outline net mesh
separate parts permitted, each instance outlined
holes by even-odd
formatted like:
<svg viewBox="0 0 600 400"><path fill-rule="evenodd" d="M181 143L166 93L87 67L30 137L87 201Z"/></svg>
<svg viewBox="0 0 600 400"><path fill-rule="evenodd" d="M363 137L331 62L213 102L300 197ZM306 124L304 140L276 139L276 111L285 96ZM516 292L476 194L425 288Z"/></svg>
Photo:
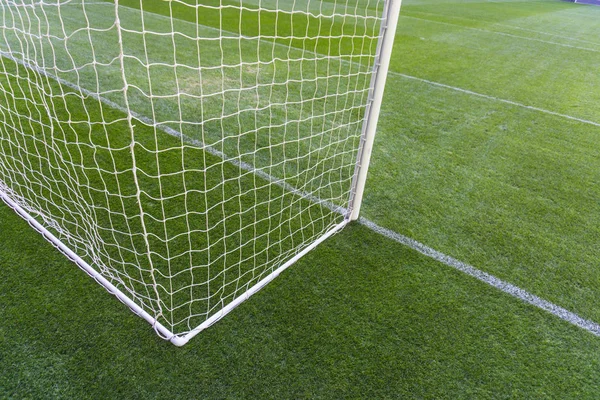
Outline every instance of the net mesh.
<svg viewBox="0 0 600 400"><path fill-rule="evenodd" d="M270 273L343 221L351 190L384 6L381 0L318 1L314 0L207 0L199 4L196 0L46 1L6 1L0 1L0 189L119 289L176 335L185 334L222 309Z"/></svg>

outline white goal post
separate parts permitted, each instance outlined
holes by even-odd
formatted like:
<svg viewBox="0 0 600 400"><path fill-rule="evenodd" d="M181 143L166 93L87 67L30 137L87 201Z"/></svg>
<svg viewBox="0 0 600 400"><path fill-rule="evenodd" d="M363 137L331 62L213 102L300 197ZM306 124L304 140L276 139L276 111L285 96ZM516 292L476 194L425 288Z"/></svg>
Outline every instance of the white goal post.
<svg viewBox="0 0 600 400"><path fill-rule="evenodd" d="M7 0L0 2L0 198L65 255L151 325L161 337L179 346L217 321L281 273L285 269L359 215L400 7L401 0Z"/></svg>

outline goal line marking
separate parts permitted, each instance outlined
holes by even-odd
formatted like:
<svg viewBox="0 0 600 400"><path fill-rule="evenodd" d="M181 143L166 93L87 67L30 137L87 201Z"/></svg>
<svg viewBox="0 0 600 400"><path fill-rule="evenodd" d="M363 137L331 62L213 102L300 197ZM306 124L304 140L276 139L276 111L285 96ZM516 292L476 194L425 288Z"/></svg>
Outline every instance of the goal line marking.
<svg viewBox="0 0 600 400"><path fill-rule="evenodd" d="M554 315L559 318L600 337L600 325L592 321L585 319L574 313L566 309L532 294L527 291L467 264L431 248L415 240L402 235L391 230L380 226L373 222L365 218L361 217L358 222L371 230L412 249L424 255L455 269L491 286L524 302L546 311Z"/></svg>

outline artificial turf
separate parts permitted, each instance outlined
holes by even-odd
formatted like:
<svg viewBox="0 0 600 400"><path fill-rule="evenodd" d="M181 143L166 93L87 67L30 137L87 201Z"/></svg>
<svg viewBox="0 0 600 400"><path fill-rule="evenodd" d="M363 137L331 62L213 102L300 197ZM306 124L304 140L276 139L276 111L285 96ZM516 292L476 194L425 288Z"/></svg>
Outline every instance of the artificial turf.
<svg viewBox="0 0 600 400"><path fill-rule="evenodd" d="M4 322L0 326L0 397L19 398L598 398L599 338L354 224L315 250L229 316L179 350L157 339L150 329L58 253L6 207L0 207L0 310ZM598 152L594 146L600 120L597 95L600 82L594 69L600 54L600 41L594 40L600 8L556 1L490 2L449 2L436 0L404 2L362 215L598 322L600 309L595 305L600 279L595 267L600 259ZM409 77L428 80L491 96L485 98ZM525 105L593 122L579 121L521 106Z"/></svg>
<svg viewBox="0 0 600 400"><path fill-rule="evenodd" d="M594 320L600 320L596 299L600 293L600 273L596 267L600 258L599 228L600 210L600 160L596 143L600 130L600 110L597 106L600 82L594 66L600 61L600 41L593 43L593 34L599 25L589 16L600 15L600 8L555 2L468 3L450 6L436 3L408 3L403 9L395 53L380 125L364 207L364 215L386 227L416 239ZM555 24L565 30L541 35L546 24ZM415 77L451 86L456 89L437 86L407 77ZM485 94L485 98L455 89ZM442 20L452 25L435 23ZM478 30L470 29L477 22Z"/></svg>
<svg viewBox="0 0 600 400"><path fill-rule="evenodd" d="M593 398L597 396L600 344L597 337L384 238L361 226L350 226L314 251L230 315L180 349L158 339L146 325L37 236L29 234L29 226L4 206L0 211L0 229L13 232L0 240L0 290L3 294L0 345L3 367L0 377L3 398L173 398Z"/></svg>
<svg viewBox="0 0 600 400"><path fill-rule="evenodd" d="M48 30L48 39L30 46L41 46L35 62L14 60L8 53L28 53L27 36L10 26L19 24L27 10L12 4L1 9L7 28L0 43L2 74L0 78L2 132L0 174L10 193L56 235L174 334L184 335L218 312L318 238L342 222L345 216L330 208L346 205L353 176L371 70L360 62L373 62L376 27L370 19L363 26L339 23L319 28L335 39L318 41L351 55L342 60L314 52L320 47L309 41L298 49L290 38L288 45L228 32L240 24L231 20L231 8L225 8L222 30L179 19L174 35L164 34L174 29L170 17L119 5L119 30L115 29L114 7L108 1L62 7L48 6L35 9L42 16L28 30ZM276 31L260 34L297 35L297 26L312 25L301 17L275 23ZM242 19L253 27L255 13L245 10ZM208 3L194 15L199 22L204 22L203 8L216 12ZM354 41L346 43L349 36L335 37L350 29ZM331 206L307 200L311 196ZM318 34L307 27L306 36Z"/></svg>

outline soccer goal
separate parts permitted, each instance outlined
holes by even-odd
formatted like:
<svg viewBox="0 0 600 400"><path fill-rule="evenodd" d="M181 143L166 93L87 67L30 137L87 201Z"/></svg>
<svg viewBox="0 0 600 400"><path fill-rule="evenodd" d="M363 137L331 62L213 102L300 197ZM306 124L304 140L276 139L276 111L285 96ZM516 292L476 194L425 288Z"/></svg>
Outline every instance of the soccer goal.
<svg viewBox="0 0 600 400"><path fill-rule="evenodd" d="M313 248L358 216L401 0L109 0L0 0L0 197L56 247L137 314L150 322L160 336L180 346L228 313Z"/></svg>

